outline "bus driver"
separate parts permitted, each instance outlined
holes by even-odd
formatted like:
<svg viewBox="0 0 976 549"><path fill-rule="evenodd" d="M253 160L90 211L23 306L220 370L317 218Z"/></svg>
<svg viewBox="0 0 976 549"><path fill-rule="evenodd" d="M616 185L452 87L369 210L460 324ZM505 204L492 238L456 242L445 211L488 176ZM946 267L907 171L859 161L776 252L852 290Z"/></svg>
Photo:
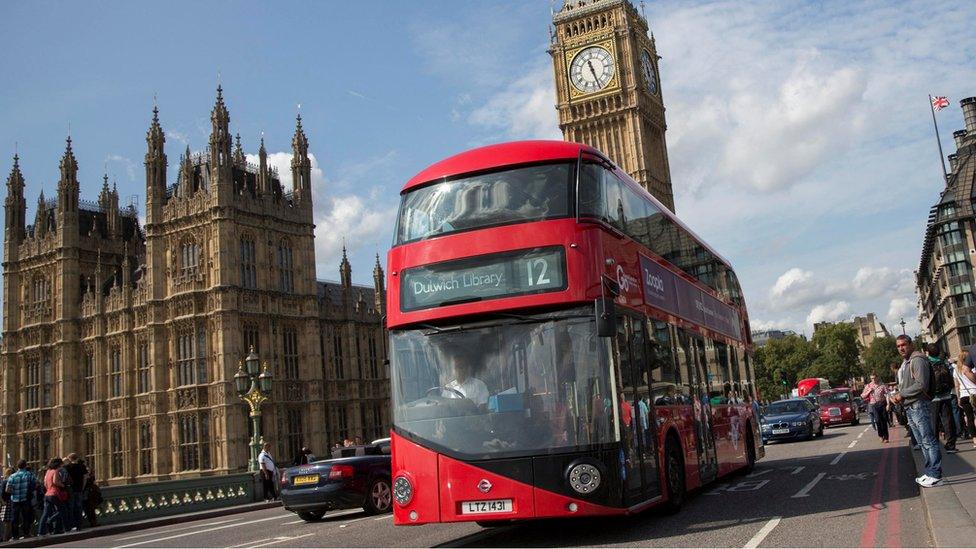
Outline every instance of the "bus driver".
<svg viewBox="0 0 976 549"><path fill-rule="evenodd" d="M458 353L454 361L454 367L456 378L447 384L445 388L452 390L471 400L477 405L482 406L487 404L489 396L489 392L486 384L481 380L472 376L472 367L463 353Z"/></svg>

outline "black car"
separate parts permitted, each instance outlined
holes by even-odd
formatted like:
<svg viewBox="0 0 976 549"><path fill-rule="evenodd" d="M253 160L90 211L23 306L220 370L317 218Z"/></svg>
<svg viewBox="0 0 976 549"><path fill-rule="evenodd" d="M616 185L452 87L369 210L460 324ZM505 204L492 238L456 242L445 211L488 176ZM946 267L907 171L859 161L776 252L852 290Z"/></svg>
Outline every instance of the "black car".
<svg viewBox="0 0 976 549"><path fill-rule="evenodd" d="M362 507L367 513L376 514L390 512L392 502L390 442L389 438L377 440L370 444L336 449L333 453L333 459L313 461L307 464L288 468L281 477L280 496L285 509L297 513L299 517L307 521L320 520L327 511Z"/></svg>
<svg viewBox="0 0 976 549"><path fill-rule="evenodd" d="M824 427L819 414L819 407L806 398L795 398L774 402L766 406L760 419L760 428L763 444L776 440L807 439L823 435Z"/></svg>

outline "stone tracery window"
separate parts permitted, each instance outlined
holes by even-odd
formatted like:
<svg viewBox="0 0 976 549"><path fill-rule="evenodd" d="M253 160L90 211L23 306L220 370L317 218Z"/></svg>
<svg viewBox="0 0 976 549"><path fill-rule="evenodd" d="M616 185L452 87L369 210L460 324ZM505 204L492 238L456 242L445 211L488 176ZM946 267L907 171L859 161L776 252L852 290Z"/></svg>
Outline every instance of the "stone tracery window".
<svg viewBox="0 0 976 549"><path fill-rule="evenodd" d="M283 292L294 292L293 254L291 243L286 239L282 239L279 244L278 249L279 289Z"/></svg>
<svg viewBox="0 0 976 549"><path fill-rule="evenodd" d="M182 275L188 275L196 273L199 269L201 254L201 245L194 240L187 239L181 242L179 249L179 273Z"/></svg>
<svg viewBox="0 0 976 549"><path fill-rule="evenodd" d="M180 470L188 470L207 469L211 468L210 449L210 416L206 413L198 414L183 414L179 420L179 438Z"/></svg>
<svg viewBox="0 0 976 549"><path fill-rule="evenodd" d="M240 244L241 262L241 283L243 287L252 289L257 287L256 278L256 251L254 239L250 235L246 235L241 238Z"/></svg>
<svg viewBox="0 0 976 549"><path fill-rule="evenodd" d="M118 397L122 396L123 390L123 378L122 355L121 349L117 346L113 346L110 351L110 397Z"/></svg>

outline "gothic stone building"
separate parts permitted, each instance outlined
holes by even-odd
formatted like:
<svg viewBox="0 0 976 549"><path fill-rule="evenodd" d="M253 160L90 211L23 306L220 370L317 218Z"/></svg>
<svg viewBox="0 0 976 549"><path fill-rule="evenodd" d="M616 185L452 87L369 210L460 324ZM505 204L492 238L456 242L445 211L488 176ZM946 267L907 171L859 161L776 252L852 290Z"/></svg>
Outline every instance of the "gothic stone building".
<svg viewBox="0 0 976 549"><path fill-rule="evenodd" d="M389 429L389 376L384 366L385 336L380 320L384 305L383 273L377 261L372 288L354 286L344 250L340 283L318 282L315 277L314 232L308 144L299 116L293 138L292 189L285 191L275 170L269 167L262 139L257 166L246 161L239 139L232 145L229 114L218 86L208 147L200 154L185 152L169 185L165 137L156 108L146 137L146 222L141 228L134 207L119 208L118 192L105 181L97 203L80 200L77 163L68 138L54 201L39 197L33 225L26 225L25 181L16 154L7 185L3 278L3 337L0 374L0 451L14 459L24 457L37 466L50 456L82 453L109 484L183 478L247 469L250 424L244 404L234 391L233 376L252 345L274 376L273 396L264 407L262 434L276 445L278 459L289 459L302 443L319 453L345 436L379 437Z"/></svg>

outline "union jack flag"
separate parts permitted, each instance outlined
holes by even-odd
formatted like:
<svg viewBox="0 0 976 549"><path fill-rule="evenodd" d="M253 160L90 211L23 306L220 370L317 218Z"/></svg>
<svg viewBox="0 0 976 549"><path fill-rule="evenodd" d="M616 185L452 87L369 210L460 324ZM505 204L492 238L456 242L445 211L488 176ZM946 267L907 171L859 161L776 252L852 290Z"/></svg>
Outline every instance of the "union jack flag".
<svg viewBox="0 0 976 549"><path fill-rule="evenodd" d="M949 99L944 96L937 96L931 98L932 104L934 111L939 111L949 106L950 104Z"/></svg>

